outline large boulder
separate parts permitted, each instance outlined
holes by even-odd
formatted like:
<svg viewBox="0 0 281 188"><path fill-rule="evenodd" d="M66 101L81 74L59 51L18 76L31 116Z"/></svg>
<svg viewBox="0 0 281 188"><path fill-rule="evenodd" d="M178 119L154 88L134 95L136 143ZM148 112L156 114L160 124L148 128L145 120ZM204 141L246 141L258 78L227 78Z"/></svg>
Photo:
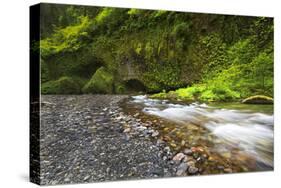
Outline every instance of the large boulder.
<svg viewBox="0 0 281 188"><path fill-rule="evenodd" d="M94 93L109 94L113 93L113 80L114 82L113 76L111 73L107 71L105 67L100 67L94 74L92 77L86 84L82 89L83 93Z"/></svg>
<svg viewBox="0 0 281 188"><path fill-rule="evenodd" d="M47 81L49 82L42 83L41 88L41 93L44 94L77 94L81 93L81 89L83 85L84 82L81 79L68 77L67 76L63 76L57 80Z"/></svg>
<svg viewBox="0 0 281 188"><path fill-rule="evenodd" d="M259 95L255 95L257 96L252 96L247 98L242 101L242 103L249 104L273 104L273 98L267 96Z"/></svg>

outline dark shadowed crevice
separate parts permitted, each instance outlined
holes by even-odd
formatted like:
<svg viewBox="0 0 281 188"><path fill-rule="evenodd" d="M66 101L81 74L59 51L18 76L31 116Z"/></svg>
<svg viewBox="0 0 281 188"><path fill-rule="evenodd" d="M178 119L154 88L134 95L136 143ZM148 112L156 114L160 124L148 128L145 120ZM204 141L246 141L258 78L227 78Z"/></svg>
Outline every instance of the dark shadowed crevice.
<svg viewBox="0 0 281 188"><path fill-rule="evenodd" d="M137 92L146 92L146 88L144 84L139 80L135 79L131 79L125 82L125 86L128 92L132 93Z"/></svg>

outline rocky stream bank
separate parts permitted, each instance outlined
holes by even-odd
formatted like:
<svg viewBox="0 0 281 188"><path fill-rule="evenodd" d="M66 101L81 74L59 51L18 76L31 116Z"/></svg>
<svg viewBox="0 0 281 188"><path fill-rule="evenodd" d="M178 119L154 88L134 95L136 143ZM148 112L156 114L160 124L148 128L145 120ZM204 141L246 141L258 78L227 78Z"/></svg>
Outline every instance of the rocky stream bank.
<svg viewBox="0 0 281 188"><path fill-rule="evenodd" d="M41 147L40 151L41 163L41 184L85 183L84 182L149 178L179 176L199 174L200 170L196 166L199 156L194 154L196 148L184 150L184 153L174 153L166 143L162 140L158 139L159 132L153 129L152 122L148 122L144 123L138 118L139 114L129 115L124 114L118 104L129 96L121 95L43 95L41 103L41 132L40 139Z"/></svg>

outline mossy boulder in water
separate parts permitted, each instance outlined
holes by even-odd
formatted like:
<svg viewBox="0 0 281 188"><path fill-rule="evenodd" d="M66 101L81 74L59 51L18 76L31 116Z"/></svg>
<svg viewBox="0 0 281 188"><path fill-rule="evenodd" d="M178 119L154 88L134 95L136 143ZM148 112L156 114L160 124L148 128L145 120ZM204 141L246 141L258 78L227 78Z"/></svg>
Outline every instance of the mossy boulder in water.
<svg viewBox="0 0 281 188"><path fill-rule="evenodd" d="M82 89L83 93L99 93L108 94L113 93L113 77L111 73L107 71L105 67L101 67L96 71L92 77L88 82Z"/></svg>
<svg viewBox="0 0 281 188"><path fill-rule="evenodd" d="M273 98L267 96L259 95L255 95L257 96L252 96L247 98L242 101L242 103L249 104L273 104Z"/></svg>
<svg viewBox="0 0 281 188"><path fill-rule="evenodd" d="M81 93L81 89L83 85L83 80L77 78L77 79L65 76L64 76L56 80L49 81L47 82L42 84L41 87L41 93L44 94L77 94Z"/></svg>

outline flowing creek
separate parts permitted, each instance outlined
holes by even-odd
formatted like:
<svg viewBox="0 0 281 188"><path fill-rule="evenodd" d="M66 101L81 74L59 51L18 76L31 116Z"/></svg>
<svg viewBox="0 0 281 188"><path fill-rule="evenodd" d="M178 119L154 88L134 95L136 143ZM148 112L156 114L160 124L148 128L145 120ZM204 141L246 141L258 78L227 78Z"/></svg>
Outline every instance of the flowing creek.
<svg viewBox="0 0 281 188"><path fill-rule="evenodd" d="M125 113L132 115L138 114L142 122L150 122L155 130L159 131L158 139L166 141L175 153L180 152L187 148L193 150L200 152L199 164L203 174L213 174L225 172L239 172L273 170L273 124L274 120L273 113L273 105L249 105L237 103L216 103L204 104L196 103L188 104L181 102L173 102L166 100L151 99L144 95L139 96L134 96L123 102L122 107Z"/></svg>

